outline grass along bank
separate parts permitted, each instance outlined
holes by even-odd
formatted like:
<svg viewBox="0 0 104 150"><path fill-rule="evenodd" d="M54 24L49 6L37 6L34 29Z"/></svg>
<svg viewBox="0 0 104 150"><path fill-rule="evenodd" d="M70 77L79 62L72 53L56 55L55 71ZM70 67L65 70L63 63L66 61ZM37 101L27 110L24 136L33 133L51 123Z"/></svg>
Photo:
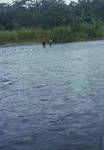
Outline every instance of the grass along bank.
<svg viewBox="0 0 104 150"><path fill-rule="evenodd" d="M8 31L9 30L4 30L0 31L0 44L18 43L26 43L42 42L43 40L48 41L50 38L54 40L54 42L58 43L59 42L69 42L76 41L91 40L104 39L104 25L102 24L88 24L80 23L80 24L69 26L64 26L56 27L52 29L47 29L35 28L24 28L16 30Z"/></svg>

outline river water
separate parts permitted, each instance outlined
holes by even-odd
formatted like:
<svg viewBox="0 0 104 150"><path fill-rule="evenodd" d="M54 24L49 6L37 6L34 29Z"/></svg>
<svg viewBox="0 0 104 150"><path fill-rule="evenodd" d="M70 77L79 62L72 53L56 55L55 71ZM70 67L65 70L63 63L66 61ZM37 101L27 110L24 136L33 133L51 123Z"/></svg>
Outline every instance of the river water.
<svg viewBox="0 0 104 150"><path fill-rule="evenodd" d="M103 149L104 142L104 72L104 41L95 41L91 42L83 42L63 44L57 44L50 47L48 46L44 48L40 45L17 46L5 47L1 47L0 50L0 150L99 150Z"/></svg>

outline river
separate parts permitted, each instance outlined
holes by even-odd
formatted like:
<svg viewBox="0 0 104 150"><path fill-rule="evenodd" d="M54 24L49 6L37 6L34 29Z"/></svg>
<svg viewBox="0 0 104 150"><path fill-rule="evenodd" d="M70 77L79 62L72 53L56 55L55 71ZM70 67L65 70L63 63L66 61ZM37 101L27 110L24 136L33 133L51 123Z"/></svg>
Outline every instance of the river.
<svg viewBox="0 0 104 150"><path fill-rule="evenodd" d="M39 44L35 45L2 47L0 47L0 150L99 150L103 149L104 142L104 41L95 41L91 42L82 42L62 44L56 44L51 47L47 46L44 48Z"/></svg>

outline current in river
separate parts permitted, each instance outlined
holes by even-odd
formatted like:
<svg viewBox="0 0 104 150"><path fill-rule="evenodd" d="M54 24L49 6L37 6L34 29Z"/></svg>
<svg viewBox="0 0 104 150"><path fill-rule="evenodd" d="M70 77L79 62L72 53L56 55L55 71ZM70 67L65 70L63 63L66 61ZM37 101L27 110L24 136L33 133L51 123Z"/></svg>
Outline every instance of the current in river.
<svg viewBox="0 0 104 150"><path fill-rule="evenodd" d="M14 46L4 47L0 47L0 150L104 150L103 146L104 144L104 41L95 41L91 42L81 42L62 44L56 44L51 47L47 45L44 49L41 44L30 45Z"/></svg>

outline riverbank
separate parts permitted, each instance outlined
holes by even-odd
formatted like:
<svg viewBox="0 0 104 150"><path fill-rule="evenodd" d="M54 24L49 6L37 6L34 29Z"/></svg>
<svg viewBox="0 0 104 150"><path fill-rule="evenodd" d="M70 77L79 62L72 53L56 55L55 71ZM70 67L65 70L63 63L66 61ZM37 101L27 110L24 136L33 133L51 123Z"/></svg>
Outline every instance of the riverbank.
<svg viewBox="0 0 104 150"><path fill-rule="evenodd" d="M8 30L0 31L0 45L4 46L2 45L14 44L14 45L19 43L20 44L27 43L25 44L40 43L44 40L44 41L48 42L49 39L53 39L54 43L64 43L68 42L85 41L96 40L100 40L104 39L104 27L103 25L89 24L79 24L75 26L64 26L58 27L51 29L33 28L26 28L15 30L8 31L10 30Z"/></svg>
<svg viewBox="0 0 104 150"><path fill-rule="evenodd" d="M3 43L5 44L0 44L0 47L11 47L20 46L24 46L37 45L42 43L29 42L31 43L8 43L10 44ZM104 41L104 39L98 39L94 40L89 40L77 41L69 42L65 42L61 43L63 42L59 43L53 43L56 44L61 44L74 43L87 42L100 41Z"/></svg>
<svg viewBox="0 0 104 150"><path fill-rule="evenodd" d="M38 45L39 43L32 42L28 43L27 42L25 43L4 43L0 44L0 47L8 47L19 46L23 46L34 45Z"/></svg>

